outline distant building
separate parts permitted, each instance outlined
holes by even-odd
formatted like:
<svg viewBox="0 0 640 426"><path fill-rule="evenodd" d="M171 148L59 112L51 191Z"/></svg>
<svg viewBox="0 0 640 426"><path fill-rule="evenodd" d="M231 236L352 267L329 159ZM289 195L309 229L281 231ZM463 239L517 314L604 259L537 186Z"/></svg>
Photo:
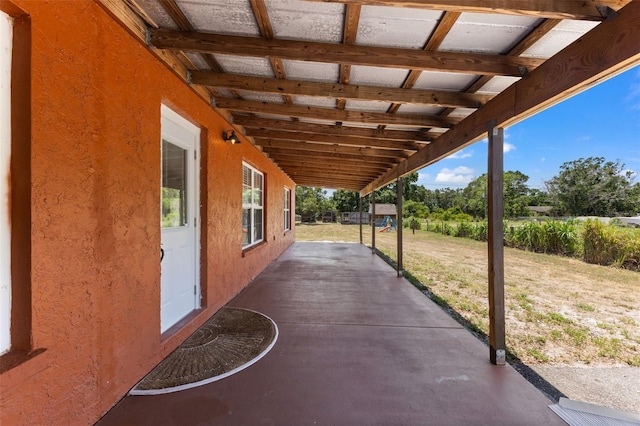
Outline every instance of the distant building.
<svg viewBox="0 0 640 426"><path fill-rule="evenodd" d="M379 227L380 223L381 224L385 217L391 217L395 223L397 214L397 209L395 204L375 204L375 215L374 219ZM372 209L372 205L370 203L369 210L369 214L372 215L373 213Z"/></svg>

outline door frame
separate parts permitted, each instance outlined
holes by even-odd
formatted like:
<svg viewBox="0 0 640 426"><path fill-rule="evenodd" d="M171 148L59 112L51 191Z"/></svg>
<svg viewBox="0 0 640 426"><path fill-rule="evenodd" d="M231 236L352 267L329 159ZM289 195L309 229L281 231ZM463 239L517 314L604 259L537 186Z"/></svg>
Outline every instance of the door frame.
<svg viewBox="0 0 640 426"><path fill-rule="evenodd" d="M160 204L162 200L162 145L165 135L173 139L178 138L168 132L165 123L168 122L193 136L194 152L194 157L193 162L190 158L187 164L192 165L187 171L187 185L193 184L193 193L192 202L187 201L192 211L187 214L195 216L187 218L193 222L194 262L194 271L195 289L193 309L184 316L186 316L202 307L201 262L201 223L202 223L200 202L201 194L201 142L201 128L195 125L164 104L161 104L161 127L160 148L161 152L160 161L160 192L159 196ZM161 333L165 333L173 327L181 322L180 320L162 330L162 315L160 311L160 327ZM160 241L162 244L162 227L160 223ZM161 309L162 294L160 298L158 305ZM162 267L160 267L160 273L162 273ZM161 212L162 206L159 207Z"/></svg>

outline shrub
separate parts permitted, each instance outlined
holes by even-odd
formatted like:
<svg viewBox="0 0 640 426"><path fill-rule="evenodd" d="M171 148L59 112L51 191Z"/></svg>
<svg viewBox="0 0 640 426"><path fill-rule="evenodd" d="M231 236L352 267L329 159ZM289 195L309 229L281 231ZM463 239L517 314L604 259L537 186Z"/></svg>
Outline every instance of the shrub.
<svg viewBox="0 0 640 426"><path fill-rule="evenodd" d="M403 220L403 228L407 228L411 229L415 234L415 230L420 230L422 227L420 220L415 217L410 217Z"/></svg>
<svg viewBox="0 0 640 426"><path fill-rule="evenodd" d="M486 222L481 222L476 224L475 224L472 231L471 238L478 241L487 241L488 239L488 223Z"/></svg>
<svg viewBox="0 0 640 426"><path fill-rule="evenodd" d="M545 245L544 252L547 253L564 255L571 256L578 254L578 247L580 246L579 237L575 224L571 222L549 221L542 223L543 232L545 233Z"/></svg>
<svg viewBox="0 0 640 426"><path fill-rule="evenodd" d="M470 223L466 222L462 222L457 225L457 226L454 232L454 236L457 237L464 238L468 238L472 235L473 231L473 227Z"/></svg>

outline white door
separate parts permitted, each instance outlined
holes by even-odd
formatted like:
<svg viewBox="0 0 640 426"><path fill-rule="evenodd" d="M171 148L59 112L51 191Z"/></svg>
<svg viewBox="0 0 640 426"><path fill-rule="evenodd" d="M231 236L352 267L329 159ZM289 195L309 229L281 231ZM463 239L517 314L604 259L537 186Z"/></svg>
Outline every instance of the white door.
<svg viewBox="0 0 640 426"><path fill-rule="evenodd" d="M164 332L194 310L200 307L199 262L199 240L198 236L199 218L199 149L200 129L184 119L163 105L161 125L161 171L161 332Z"/></svg>

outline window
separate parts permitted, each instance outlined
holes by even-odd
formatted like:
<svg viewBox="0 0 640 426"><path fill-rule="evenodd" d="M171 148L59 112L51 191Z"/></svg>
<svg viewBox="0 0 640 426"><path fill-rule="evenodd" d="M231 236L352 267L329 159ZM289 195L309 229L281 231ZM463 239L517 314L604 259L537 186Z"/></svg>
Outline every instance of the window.
<svg viewBox="0 0 640 426"><path fill-rule="evenodd" d="M9 179L0 179L0 262L0 355L8 351L11 346L11 338L10 334L11 324L11 244L10 194L11 178L10 169L11 147L11 69L13 40L13 19L4 13L0 11L0 160L0 176L5 177L9 175Z"/></svg>
<svg viewBox="0 0 640 426"><path fill-rule="evenodd" d="M291 229L291 217L290 213L291 197L291 190L287 188L284 188L284 230L286 231Z"/></svg>
<svg viewBox="0 0 640 426"><path fill-rule="evenodd" d="M263 198L264 190L264 178L263 174L245 163L243 163L242 200L242 246L247 247L263 241L263 209L264 202Z"/></svg>

